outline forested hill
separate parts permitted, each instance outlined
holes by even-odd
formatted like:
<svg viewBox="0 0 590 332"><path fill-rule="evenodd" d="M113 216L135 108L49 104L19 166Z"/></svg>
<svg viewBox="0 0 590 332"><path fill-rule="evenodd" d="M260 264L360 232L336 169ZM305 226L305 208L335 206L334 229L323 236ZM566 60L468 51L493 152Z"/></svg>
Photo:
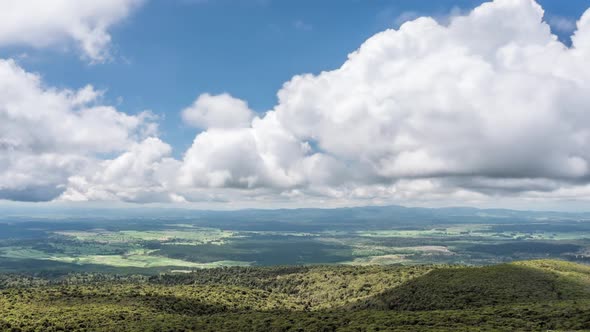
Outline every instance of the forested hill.
<svg viewBox="0 0 590 332"><path fill-rule="evenodd" d="M537 260L482 267L446 266L331 266L241 267L212 269L183 274L166 274L155 276L120 276L96 274L77 274L50 280L22 275L0 275L0 330L5 331L389 331L564 330L568 331L590 329L590 267L561 261Z"/></svg>

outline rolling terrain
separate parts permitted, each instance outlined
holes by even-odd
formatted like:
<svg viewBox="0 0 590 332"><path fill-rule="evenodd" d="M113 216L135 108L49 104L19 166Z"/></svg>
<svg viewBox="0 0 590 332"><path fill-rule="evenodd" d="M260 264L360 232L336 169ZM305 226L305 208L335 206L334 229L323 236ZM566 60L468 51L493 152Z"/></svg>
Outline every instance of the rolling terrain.
<svg viewBox="0 0 590 332"><path fill-rule="evenodd" d="M534 260L480 267L449 265L389 266L324 266L226 267L192 272L154 275L71 274L54 278L44 278L21 274L4 274L0 278L0 330L13 331L312 331L448 331L579 330L590 329L590 266L555 260Z"/></svg>

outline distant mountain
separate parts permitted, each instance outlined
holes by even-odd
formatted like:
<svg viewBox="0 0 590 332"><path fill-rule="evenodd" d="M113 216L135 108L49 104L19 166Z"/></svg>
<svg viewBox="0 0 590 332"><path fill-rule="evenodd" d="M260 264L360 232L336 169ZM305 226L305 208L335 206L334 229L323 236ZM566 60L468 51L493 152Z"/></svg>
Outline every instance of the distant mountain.
<svg viewBox="0 0 590 332"><path fill-rule="evenodd" d="M140 207L136 208L88 208L44 205L38 208L32 209L13 206L7 206L0 209L0 221L71 219L78 221L91 220L141 219L146 220L177 220L187 219L199 221L205 225L209 224L222 225L226 223L231 224L236 221L258 223L277 222L305 224L310 223L328 224L337 222L340 227L344 227L348 224L353 225L361 222L368 227L395 224L420 225L442 223L519 223L569 220L590 221L590 212L523 211L519 210L497 209L480 209L468 207L428 208L395 206L373 206L326 209L309 208L293 209L249 209L226 211L199 210L168 208Z"/></svg>

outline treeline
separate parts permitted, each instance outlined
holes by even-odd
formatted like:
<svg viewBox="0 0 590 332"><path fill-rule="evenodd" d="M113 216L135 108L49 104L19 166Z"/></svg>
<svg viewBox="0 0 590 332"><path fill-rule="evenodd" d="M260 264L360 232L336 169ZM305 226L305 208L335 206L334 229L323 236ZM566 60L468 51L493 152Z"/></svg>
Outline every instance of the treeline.
<svg viewBox="0 0 590 332"><path fill-rule="evenodd" d="M44 286L75 285L94 284L103 283L107 284L130 283L144 283L148 281L150 277L143 275L124 275L101 273L75 273L64 275L59 275L55 276L51 273L47 274L0 274L0 289L19 288L28 288Z"/></svg>

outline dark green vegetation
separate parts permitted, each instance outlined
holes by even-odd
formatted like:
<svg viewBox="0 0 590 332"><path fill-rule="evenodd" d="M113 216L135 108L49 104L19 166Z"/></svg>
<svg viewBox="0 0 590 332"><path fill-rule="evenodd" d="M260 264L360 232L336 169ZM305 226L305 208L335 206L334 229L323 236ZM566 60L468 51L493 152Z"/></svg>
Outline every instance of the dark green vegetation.
<svg viewBox="0 0 590 332"><path fill-rule="evenodd" d="M590 267L565 261L537 260L482 267L432 265L412 266L326 266L240 267L207 269L189 273L166 274L151 276L120 276L101 274L75 274L53 278L44 278L20 275L0 275L0 330L15 331L248 331L450 331L579 330L590 329Z"/></svg>
<svg viewBox="0 0 590 332"><path fill-rule="evenodd" d="M180 210L48 210L22 211L0 210L0 272L26 272L46 276L62 275L73 272L104 272L124 274L157 274L162 272L183 271L224 266L262 266L320 264L371 265L401 264L405 265L436 264L488 265L519 260L553 258L578 262L590 262L590 214L578 214L500 210L481 210L466 208L426 209L391 206L343 209L253 210L219 212Z"/></svg>
<svg viewBox="0 0 590 332"><path fill-rule="evenodd" d="M195 262L213 262L226 260L250 262L255 262L260 265L319 264L324 264L344 262L350 259L352 249L343 244L324 243L313 238L296 236L250 236L249 240L237 239L223 245L214 244L196 245L163 245L153 254Z"/></svg>

